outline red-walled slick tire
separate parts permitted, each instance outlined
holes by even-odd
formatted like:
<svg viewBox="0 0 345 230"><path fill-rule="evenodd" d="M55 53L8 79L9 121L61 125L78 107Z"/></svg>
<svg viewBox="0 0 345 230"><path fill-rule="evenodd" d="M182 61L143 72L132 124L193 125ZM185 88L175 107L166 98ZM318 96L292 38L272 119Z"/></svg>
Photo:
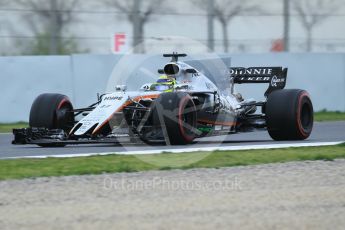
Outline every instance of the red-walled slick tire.
<svg viewBox="0 0 345 230"><path fill-rule="evenodd" d="M72 104L67 96L59 94L42 94L37 97L33 103L31 108L29 122L29 126L33 128L61 129L68 133L74 125L74 119L73 108ZM39 146L46 147L61 147L65 145L61 144L42 144Z"/></svg>
<svg viewBox="0 0 345 230"><path fill-rule="evenodd" d="M170 93L164 93L159 96L155 102L154 115L155 123L159 122L161 127L163 131L167 137L171 145L184 145L193 143L193 142L196 137L197 119L197 114L196 107L191 97L188 93L182 92L172 92Z"/></svg>
<svg viewBox="0 0 345 230"><path fill-rule="evenodd" d="M269 135L275 140L302 140L307 139L310 135L312 131L313 125L313 106L309 95L306 91L297 89L285 89L272 92L268 97L267 102L265 107L267 127Z"/></svg>

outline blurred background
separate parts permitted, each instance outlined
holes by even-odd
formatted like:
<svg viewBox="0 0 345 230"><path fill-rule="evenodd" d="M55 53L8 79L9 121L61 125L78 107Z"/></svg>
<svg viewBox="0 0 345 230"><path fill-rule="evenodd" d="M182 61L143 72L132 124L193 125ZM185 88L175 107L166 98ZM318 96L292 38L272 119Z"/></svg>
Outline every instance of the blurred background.
<svg viewBox="0 0 345 230"><path fill-rule="evenodd" d="M308 90L312 98L315 110L345 111L345 0L169 0L4 0L0 0L0 87L2 95L0 99L0 108L8 108L0 111L0 122L28 121L32 101L41 93L61 93L69 96L75 107L87 106L95 102L96 94L111 91L115 86L108 81L115 77L126 83L124 73L129 71L133 79L141 79L137 83L147 81L151 83L158 70L167 60L161 57L161 53L170 52L188 53L191 58L198 58L209 55L231 59L231 66L281 66L289 68L287 88L299 88ZM264 100L263 94L267 86L255 84L236 86L237 91L242 93L244 97Z"/></svg>
<svg viewBox="0 0 345 230"><path fill-rule="evenodd" d="M208 47L210 51L225 53L251 53L274 52L345 52L345 15L344 0L176 0L172 1L166 0L25 0L0 0L0 54L5 55L52 55L81 53L106 54L114 52L114 36L124 34L127 48L143 42L146 46L136 49L136 53L151 53L160 52L160 45L171 36L184 36L198 41ZM193 43L188 45L184 42L179 45L193 50ZM196 46L194 51L199 52L200 47ZM126 48L116 52L125 52Z"/></svg>

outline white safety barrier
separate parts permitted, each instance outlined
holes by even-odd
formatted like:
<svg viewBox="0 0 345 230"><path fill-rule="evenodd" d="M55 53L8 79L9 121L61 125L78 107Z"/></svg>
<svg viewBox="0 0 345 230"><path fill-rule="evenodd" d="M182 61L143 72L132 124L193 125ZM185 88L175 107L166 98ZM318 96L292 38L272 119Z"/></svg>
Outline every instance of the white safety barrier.
<svg viewBox="0 0 345 230"><path fill-rule="evenodd" d="M116 65L123 56L117 55L73 55L71 56L36 56L0 57L0 88L1 92L0 103L0 123L9 122L28 121L31 104L38 94L50 92L66 94L70 97L75 107L86 106L96 101L96 94L105 92L109 78L115 67L115 72L119 77L126 68L136 67L137 71L131 71L133 76L138 78L137 84L146 81L142 75L147 72L155 73L167 59L157 56L152 59L146 59L147 55L143 56L137 55L127 56L119 69ZM231 66L283 66L289 68L287 88L299 88L309 90L316 111L321 109L345 111L345 54L307 54L273 53L271 54L242 54L230 55L232 59ZM267 86L258 84L259 85L240 85L235 88L240 92L247 98L263 99L263 94ZM141 63L146 67L139 74ZM147 79L152 79L152 74Z"/></svg>

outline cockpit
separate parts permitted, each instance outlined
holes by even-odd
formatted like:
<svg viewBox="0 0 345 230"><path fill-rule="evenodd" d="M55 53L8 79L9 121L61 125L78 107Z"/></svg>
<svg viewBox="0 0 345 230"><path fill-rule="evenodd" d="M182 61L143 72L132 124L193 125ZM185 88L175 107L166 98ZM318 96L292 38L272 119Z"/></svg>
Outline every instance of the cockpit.
<svg viewBox="0 0 345 230"><path fill-rule="evenodd" d="M174 90L174 87L176 83L176 81L173 77L169 77L165 75L163 75L154 83L150 86L150 90L158 91L171 92Z"/></svg>

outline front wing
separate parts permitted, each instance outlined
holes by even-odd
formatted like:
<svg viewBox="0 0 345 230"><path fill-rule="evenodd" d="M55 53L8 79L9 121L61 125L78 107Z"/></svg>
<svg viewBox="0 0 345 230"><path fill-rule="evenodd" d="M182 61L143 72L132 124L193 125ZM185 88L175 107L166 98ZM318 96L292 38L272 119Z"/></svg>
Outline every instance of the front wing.
<svg viewBox="0 0 345 230"><path fill-rule="evenodd" d="M130 142L134 140L132 139L130 140L128 135L123 135L119 136L111 135L104 137L85 138L75 139L68 138L64 131L65 130L57 129L51 130L44 128L26 128L22 129L13 129L14 139L11 144L18 145L34 144L37 145L62 145L85 144L116 144Z"/></svg>

